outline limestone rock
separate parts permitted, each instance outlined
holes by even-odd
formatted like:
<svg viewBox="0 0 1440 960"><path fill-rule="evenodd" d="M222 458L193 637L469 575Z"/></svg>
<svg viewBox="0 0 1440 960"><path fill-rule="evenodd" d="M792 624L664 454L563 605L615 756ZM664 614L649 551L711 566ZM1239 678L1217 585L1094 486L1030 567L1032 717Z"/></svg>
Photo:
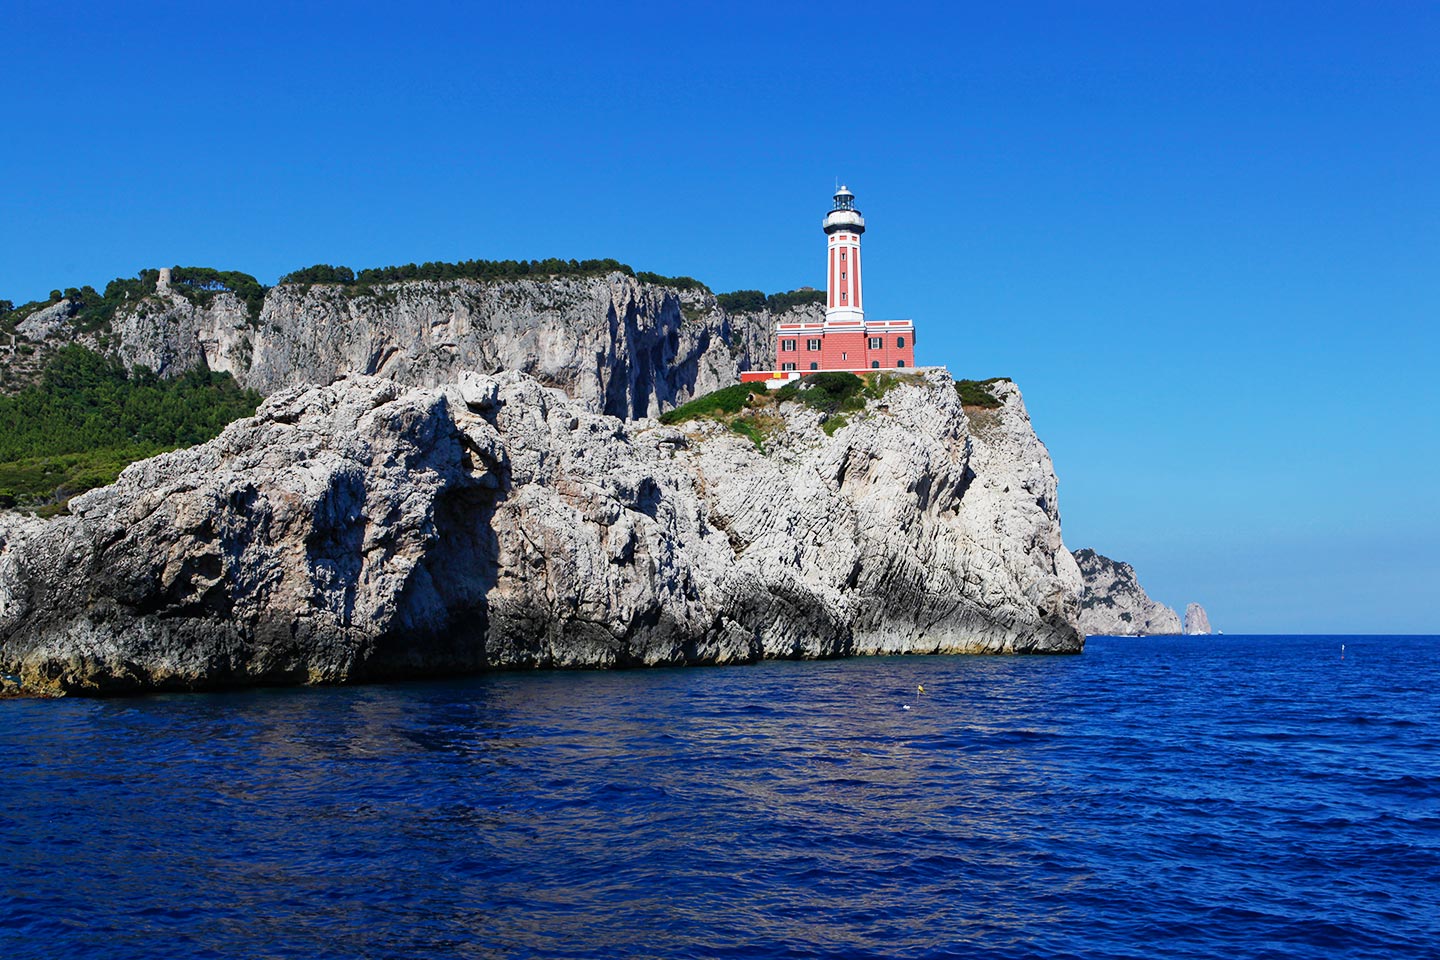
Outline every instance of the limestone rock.
<svg viewBox="0 0 1440 960"><path fill-rule="evenodd" d="M1184 634L1189 635L1208 635L1212 633L1207 613L1201 604L1192 602L1187 605L1184 617Z"/></svg>
<svg viewBox="0 0 1440 960"><path fill-rule="evenodd" d="M670 428L647 419L624 422L519 372L468 375L422 388L357 374L320 387L278 389L252 418L233 423L216 441L133 464L114 485L71 500L73 515L47 520L0 516L0 672L21 676L27 690L88 693L260 683L332 682L498 668L730 663L760 658L909 652L1079 652L1079 569L1061 542L1053 470L1013 384L998 387L1004 405L971 421L942 373L896 386L828 438L811 408L786 402L771 415L764 449L708 419Z"/></svg>
<svg viewBox="0 0 1440 960"><path fill-rule="evenodd" d="M1132 636L1181 634L1181 620L1172 608L1150 599L1138 582L1134 569L1130 564L1110 559L1088 548L1082 548L1073 553L1084 582L1081 598L1080 626L1085 635Z"/></svg>
<svg viewBox="0 0 1440 960"><path fill-rule="evenodd" d="M39 310L22 320L15 328L18 335L31 342L40 342L69 333L70 320L78 310L77 304L68 300L62 300L52 305Z"/></svg>
<svg viewBox="0 0 1440 960"><path fill-rule="evenodd" d="M626 418L650 416L736 381L740 371L774 366L774 322L822 317L822 308L804 305L778 318L769 312L727 314L710 292L648 283L619 272L597 277L499 281L404 281L371 287L288 284L269 289L257 316L235 295L217 291L200 306L166 284L146 298L117 310L109 330L75 331L67 321L78 308L68 300L36 312L19 323L18 333L32 348L30 352L0 351L0 372L12 389L35 381L49 354L70 342L118 357L126 366L143 365L168 378L200 366L234 375L240 384L266 395L290 387L326 383L349 374L381 375L412 386L434 386L454 380L462 371L520 370L585 402L591 409Z"/></svg>
<svg viewBox="0 0 1440 960"><path fill-rule="evenodd" d="M172 377L202 366L215 371L232 373L242 380L249 363L252 335L249 312L245 304L232 294L220 291L203 308L168 288L141 301L132 308L118 311L112 323L117 355L127 368L138 365L147 367L163 377Z"/></svg>

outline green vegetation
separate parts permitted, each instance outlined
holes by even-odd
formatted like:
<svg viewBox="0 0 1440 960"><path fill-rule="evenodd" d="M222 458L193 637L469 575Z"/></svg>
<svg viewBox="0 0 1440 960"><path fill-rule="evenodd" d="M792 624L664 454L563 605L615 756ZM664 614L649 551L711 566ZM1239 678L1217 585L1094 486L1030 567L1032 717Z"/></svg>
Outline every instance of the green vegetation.
<svg viewBox="0 0 1440 960"><path fill-rule="evenodd" d="M767 394L767 388L762 382L736 384L698 398L664 413L660 418L661 423L672 425L701 417L715 417L721 414L736 414L746 407L751 396Z"/></svg>
<svg viewBox="0 0 1440 960"><path fill-rule="evenodd" d="M567 260L558 258L540 260L510 260L496 261L479 259L455 262L431 262L363 269L357 272L348 267L325 264L319 264L285 274L278 282L282 284L335 284L366 289L379 285L414 280L448 281L465 279L485 281L601 276L616 272L631 276L643 282L667 286L682 290L709 290L703 282L687 276L670 277L647 271L636 272L628 265L612 259Z"/></svg>
<svg viewBox="0 0 1440 960"><path fill-rule="evenodd" d="M669 277L648 271L641 271L633 275L639 280L646 283L671 287L681 290L692 290L709 291L708 285L694 278L686 276Z"/></svg>
<svg viewBox="0 0 1440 960"><path fill-rule="evenodd" d="M206 267L176 267L172 268L171 285L174 290L201 307L208 306L217 293L229 291L246 304L248 313L252 321L258 319L267 289L252 276L236 271L221 271Z"/></svg>
<svg viewBox="0 0 1440 960"><path fill-rule="evenodd" d="M140 271L136 278L118 278L107 284L103 295L90 286L52 291L48 300L30 302L17 307L10 301L0 301L0 332L13 333L20 322L33 313L64 300L69 300L78 307L71 323L81 332L88 333L107 328L119 308L127 302L137 301L154 292L158 276L158 270Z"/></svg>
<svg viewBox="0 0 1440 960"><path fill-rule="evenodd" d="M778 314L783 313L795 307L807 305L824 305L826 301L826 292L819 290L807 289L771 294L767 299L767 303L772 313Z"/></svg>
<svg viewBox="0 0 1440 960"><path fill-rule="evenodd" d="M357 272L348 267L320 264L286 274L279 281L283 284L309 284L324 283L366 287L413 280L445 281L466 279L490 281L569 276L598 276L616 272L636 277L632 267L612 259L586 260L581 261L552 258L544 260L510 260L496 261L479 259L455 262L431 262L363 269ZM689 278L662 278L655 274L648 274L658 282L667 279L699 284Z"/></svg>
<svg viewBox="0 0 1440 960"><path fill-rule="evenodd" d="M998 382L1009 382L1009 378L1003 377L997 377L983 380L955 379L955 388L961 400L963 406L967 406L993 409L1002 406L1001 401L994 396L987 387Z"/></svg>
<svg viewBox="0 0 1440 960"><path fill-rule="evenodd" d="M758 290L739 290L726 293L722 293L717 296L717 300L721 308L730 313L751 312L762 312L766 307L767 299L764 293Z"/></svg>
<svg viewBox="0 0 1440 960"><path fill-rule="evenodd" d="M700 418L707 418L728 426L731 431L749 437L763 453L765 438L784 423L775 408L780 403L791 400L805 404L825 415L821 427L828 437L850 423L850 416L864 410L868 401L882 399L888 391L903 383L924 383L924 377L914 374L877 373L860 376L847 372L827 371L807 375L772 392L761 382L736 384L703 396L663 414L660 418L662 423L673 425Z"/></svg>
<svg viewBox="0 0 1440 960"><path fill-rule="evenodd" d="M147 369L138 367L128 373L118 361L71 344L58 350L45 367L40 384L0 400L0 506L36 507L61 502L84 490L111 482L126 464L168 449L196 444L214 437L229 421L252 414L261 397L253 391L242 391L231 376L198 369L173 380L163 380Z"/></svg>
<svg viewBox="0 0 1440 960"><path fill-rule="evenodd" d="M808 375L781 388L776 394L777 401L797 400L824 413L834 414L843 410L850 411L864 409L865 398L862 394L866 387L866 381L854 374L836 371L827 371Z"/></svg>
<svg viewBox="0 0 1440 960"><path fill-rule="evenodd" d="M278 284L353 284L356 279L355 271L347 267L318 264L286 274L279 279Z"/></svg>
<svg viewBox="0 0 1440 960"><path fill-rule="evenodd" d="M758 290L739 290L718 295L717 299L721 307L729 313L750 312L758 312L767 309L776 314L782 313L794 307L811 304L824 305L826 295L824 291L809 289L777 293L767 296Z"/></svg>
<svg viewBox="0 0 1440 960"><path fill-rule="evenodd" d="M731 430L750 439L758 450L763 454L765 450L762 433L755 423L743 418L738 418L730 422Z"/></svg>
<svg viewBox="0 0 1440 960"><path fill-rule="evenodd" d="M110 448L58 456L29 458L11 461L0 461L0 508L31 508L44 517L63 513L66 500L85 491L112 483L126 465L165 451L167 447L153 445Z"/></svg>

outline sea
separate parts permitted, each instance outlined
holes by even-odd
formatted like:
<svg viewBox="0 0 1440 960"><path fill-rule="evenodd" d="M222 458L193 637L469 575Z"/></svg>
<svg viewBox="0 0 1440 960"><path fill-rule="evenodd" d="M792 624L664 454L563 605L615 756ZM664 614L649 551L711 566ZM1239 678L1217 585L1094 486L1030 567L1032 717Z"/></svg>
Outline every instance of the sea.
<svg viewBox="0 0 1440 960"><path fill-rule="evenodd" d="M1181 638L1090 638L1083 656L867 658L715 668L496 674L444 681L82 700L0 702L0 957L171 958L1299 958L1440 958L1440 637L1218 636Z"/></svg>

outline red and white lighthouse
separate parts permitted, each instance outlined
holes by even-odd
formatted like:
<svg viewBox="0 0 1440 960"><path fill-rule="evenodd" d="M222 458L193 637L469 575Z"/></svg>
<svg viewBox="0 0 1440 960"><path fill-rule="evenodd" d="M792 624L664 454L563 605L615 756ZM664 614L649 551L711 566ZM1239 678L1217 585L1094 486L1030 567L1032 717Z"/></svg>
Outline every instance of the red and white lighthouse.
<svg viewBox="0 0 1440 960"><path fill-rule="evenodd" d="M855 196L843 185L834 193L832 210L824 217L823 228L827 238L826 310L823 320L776 323L776 354L778 370L744 372L741 380L775 383L817 371L844 371L864 373L880 370L901 370L914 368L914 323L910 320L866 320L864 315L860 239L865 231L865 219L855 207Z"/></svg>
<svg viewBox="0 0 1440 960"><path fill-rule="evenodd" d="M855 208L854 195L842 184L833 197L834 208L823 220L823 229L827 236L827 298L826 323L844 325L864 324L861 278L860 239L865 230L864 216Z"/></svg>

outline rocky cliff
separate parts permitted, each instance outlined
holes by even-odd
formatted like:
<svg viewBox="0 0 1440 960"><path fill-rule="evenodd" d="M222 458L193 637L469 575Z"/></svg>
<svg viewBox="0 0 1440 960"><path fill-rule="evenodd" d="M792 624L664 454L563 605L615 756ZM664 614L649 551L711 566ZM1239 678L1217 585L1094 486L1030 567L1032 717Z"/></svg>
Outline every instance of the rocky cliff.
<svg viewBox="0 0 1440 960"><path fill-rule="evenodd" d="M46 521L14 515L0 517L0 666L32 692L98 693L256 683L307 683L508 667L581 667L742 662L763 658L911 652L1079 652L1079 570L1061 542L1054 472L1013 384L996 384L1000 408L966 416L947 375L906 378L827 436L820 413L801 403L765 401L763 447L706 418L675 428L596 413L603 370L576 368L598 390L575 399L522 373L466 374L428 388L357 374L320 387L282 389L212 442L131 465L115 485L76 497L71 515ZM437 380L444 364L424 365L429 346L365 365ZM626 408L659 388L625 376ZM278 348L262 369L279 381L290 375Z"/></svg>
<svg viewBox="0 0 1440 960"><path fill-rule="evenodd" d="M1185 611L1183 632L1187 635L1210 635L1212 631L1206 611L1202 605L1193 602L1188 604Z"/></svg>
<svg viewBox="0 0 1440 960"><path fill-rule="evenodd" d="M50 351L72 341L171 376L201 365L234 375L241 385L268 394L289 387L325 383L347 374L374 374L411 386L434 386L454 379L462 371L519 370L584 402L590 409L626 418L648 416L735 381L739 371L774 364L773 321L769 312L728 315L708 290L649 284L618 271L607 276L498 281L408 281L369 286L285 284L268 290L256 316L236 295L221 291L197 301L165 287L117 310L107 329L81 329L75 303L63 300L20 321L9 349L0 348L0 373L9 385L33 381ZM794 318L811 315L817 308L799 308Z"/></svg>
<svg viewBox="0 0 1440 960"><path fill-rule="evenodd" d="M1134 570L1130 564L1110 559L1088 548L1082 548L1073 553L1084 581L1081 599L1080 627L1086 635L1125 636L1142 635L1165 635L1181 633L1181 621L1174 609L1150 599L1139 583Z"/></svg>

